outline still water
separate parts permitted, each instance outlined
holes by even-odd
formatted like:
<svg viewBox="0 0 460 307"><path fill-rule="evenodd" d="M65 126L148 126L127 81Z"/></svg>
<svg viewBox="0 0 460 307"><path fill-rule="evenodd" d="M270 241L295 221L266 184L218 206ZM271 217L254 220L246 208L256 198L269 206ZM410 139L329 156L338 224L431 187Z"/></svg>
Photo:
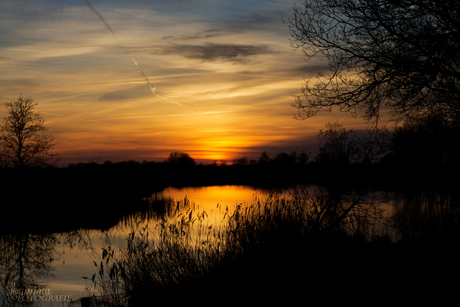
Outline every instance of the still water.
<svg viewBox="0 0 460 307"><path fill-rule="evenodd" d="M78 306L68 302L69 298L74 301L86 295L85 288L92 286L91 278L97 271L95 264L101 261L102 248L109 246L124 246L128 234L137 228L156 223L149 214L135 214L121 219L119 223L107 231L78 229L72 232L43 235L33 235L29 234L4 236L0 237L0 276L1 280L0 289L4 293L0 297L0 306L13 306L6 296L18 294L12 282L22 280L32 292L36 284L43 285L42 292L32 298L32 306ZM374 192L378 199L378 205L381 219L376 223L376 227L385 227L392 223L399 222L399 231L395 231L395 240L399 239L400 229L409 234L423 232L424 226L428 225L432 229L448 223L453 211L458 212L458 203L449 196L430 193L417 193L411 198L407 194ZM237 204L250 204L259 199L265 199L275 192L282 192L285 197L290 197L294 188L281 189L276 191L272 189L261 189L245 186L209 186L211 187L185 188L168 188L153 196L173 199L179 207L186 198L194 210L207 212L209 224L221 223L223 211L232 211Z"/></svg>
<svg viewBox="0 0 460 307"><path fill-rule="evenodd" d="M25 289L38 294L25 301L35 300L32 306L73 306L68 303L69 298L75 300L85 296L85 288L92 285L91 277L97 271L94 262L100 262L102 248L109 246L123 246L129 233L142 225L149 219L148 215L140 214L122 218L118 224L107 231L78 229L72 232L43 235L24 234L20 236L2 236L1 241L2 259L0 263L0 275L2 282L3 298L5 294L15 295L19 291L8 279L22 271L25 279L29 279L30 286ZM232 209L237 204L250 203L254 197L267 197L270 191L260 190L245 186L213 186L211 187L187 188L168 188L160 193L161 197L171 198L177 201L182 201L186 198L195 209L207 212L210 218L210 223L219 223L218 207ZM18 256L19 265L8 252L16 249L22 250L24 254ZM44 286L44 291L37 293L33 280L37 284ZM0 299L0 306L8 306L8 301Z"/></svg>

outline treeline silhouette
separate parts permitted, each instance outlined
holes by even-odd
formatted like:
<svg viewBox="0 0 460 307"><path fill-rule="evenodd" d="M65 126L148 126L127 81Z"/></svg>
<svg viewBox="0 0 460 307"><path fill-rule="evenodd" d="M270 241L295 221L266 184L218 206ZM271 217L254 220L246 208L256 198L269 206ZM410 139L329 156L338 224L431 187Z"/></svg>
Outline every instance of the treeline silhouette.
<svg viewBox="0 0 460 307"><path fill-rule="evenodd" d="M231 161L217 160L208 165L198 164L188 153L172 152L164 162L145 161L141 162L131 160L119 162L106 161L102 163L94 162L69 164L67 168L76 174L87 172L105 173L119 176L126 172L130 174L134 172L143 180L153 180L155 184L164 186L237 184L258 185L278 185L300 183L347 182L351 184L362 184L397 185L401 183L419 185L421 181L426 184L439 183L439 178L449 180L449 176L460 169L460 124L458 120L447 119L439 115L433 114L423 118L413 118L391 131L387 129L364 131L347 129L337 122L326 124L326 129L318 131L318 153L314 155L304 152L281 152L271 157L264 150L257 159L245 157L238 158Z"/></svg>

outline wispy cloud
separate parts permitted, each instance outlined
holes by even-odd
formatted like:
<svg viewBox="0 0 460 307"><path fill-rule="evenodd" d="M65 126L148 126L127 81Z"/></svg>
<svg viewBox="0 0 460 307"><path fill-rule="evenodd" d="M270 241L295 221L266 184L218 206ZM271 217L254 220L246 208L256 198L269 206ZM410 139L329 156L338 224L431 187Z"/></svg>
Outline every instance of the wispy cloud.
<svg viewBox="0 0 460 307"><path fill-rule="evenodd" d="M225 35L228 35L228 33L219 29L213 29L204 31L199 32L195 32L181 35L175 35L177 36L171 35L165 36L161 39L166 40L183 41L187 40L204 39L208 39L218 37Z"/></svg>
<svg viewBox="0 0 460 307"><path fill-rule="evenodd" d="M207 43L203 45L185 45L179 44L172 46L165 47L161 52L163 54L177 54L189 59L195 59L203 61L219 61L242 62L248 61L248 58L259 55L274 53L275 51L270 50L266 45L254 45L232 44L221 44Z"/></svg>
<svg viewBox="0 0 460 307"><path fill-rule="evenodd" d="M184 150L203 157L215 153L230 159L233 155L248 154L256 148L256 155L271 148L279 152L282 146L289 146L289 151L303 149L296 147L307 139L306 135L315 135L331 117L316 118L308 121L293 121L292 94L299 94L304 76L311 76L326 67L320 62L304 62L302 52L294 52L289 46L289 29L280 19L292 12L292 0L212 0L163 1L141 0L91 0L98 15L81 1L42 0L38 1L0 1L0 83L1 101L17 99L19 94L30 96L39 103L38 110L43 113L51 134L56 137L57 149L64 163L83 161L77 157L110 158L118 160L142 158L149 160L166 156L172 150ZM145 77L138 71L134 60L144 73ZM0 107L0 119L6 111ZM168 100L176 101L188 107L183 107ZM150 90L156 86L156 97Z"/></svg>

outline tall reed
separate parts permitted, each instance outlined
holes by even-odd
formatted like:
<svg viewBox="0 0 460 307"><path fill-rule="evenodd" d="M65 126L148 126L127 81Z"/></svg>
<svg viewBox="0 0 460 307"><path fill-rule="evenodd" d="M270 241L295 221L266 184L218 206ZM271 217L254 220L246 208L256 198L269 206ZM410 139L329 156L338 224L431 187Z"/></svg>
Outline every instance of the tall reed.
<svg viewBox="0 0 460 307"><path fill-rule="evenodd" d="M304 262L305 248L310 248L313 242L339 238L361 238L365 240L373 240L371 229L382 213L367 193L334 193L330 190L319 188L315 190L304 188L284 196L276 194L262 200L255 198L251 204L238 204L233 211L216 206L222 217L221 223L210 224L207 212L192 209L188 199L178 204L175 211L157 216L156 226L146 225L128 235L126 247L110 248L103 249L101 263L95 263L97 270L92 279L94 285L88 290L94 297L100 306L147 306L154 301L161 302L178 300L178 295L201 293L206 290L217 292L222 287L233 287L230 277L236 277L242 282L252 280L266 284L276 282L275 278L266 272L275 272L277 265L288 265L292 269ZM267 278L253 276L266 274ZM163 213L170 209L164 208Z"/></svg>

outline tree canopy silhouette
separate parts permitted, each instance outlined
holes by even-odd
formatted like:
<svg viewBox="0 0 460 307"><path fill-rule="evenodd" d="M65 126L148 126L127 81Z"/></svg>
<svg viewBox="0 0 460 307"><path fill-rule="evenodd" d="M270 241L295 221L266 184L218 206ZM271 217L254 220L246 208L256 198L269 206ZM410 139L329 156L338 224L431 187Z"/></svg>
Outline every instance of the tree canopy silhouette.
<svg viewBox="0 0 460 307"><path fill-rule="evenodd" d="M314 78L307 80L294 104L299 110L299 118L309 118L321 110L329 111L334 107L355 114L363 111L363 116L368 122L376 125L383 109L390 109L394 121L421 114L441 113L446 117L454 118L460 116L460 2L455 0L404 0L400 1L388 0L306 0L302 4L294 6L294 17L287 21L293 38L292 46L303 50L307 60L316 57L327 60L329 67L329 73L321 72Z"/></svg>
<svg viewBox="0 0 460 307"><path fill-rule="evenodd" d="M398 165L424 167L428 166L437 167L444 165L460 165L460 121L447 120L442 116L438 114L433 114L430 116L419 119L413 118L406 121L403 126L396 128L392 137L390 158Z"/></svg>
<svg viewBox="0 0 460 307"><path fill-rule="evenodd" d="M33 110L38 105L29 97L25 98L21 96L15 101L5 102L5 106L8 111L9 116L5 117L3 123L0 127L0 148L2 155L2 161L5 166L12 166L15 168L34 167L48 165L52 160L54 156L48 152L54 146L53 142L54 138L46 133L48 128L44 126L44 120L39 113Z"/></svg>
<svg viewBox="0 0 460 307"><path fill-rule="evenodd" d="M183 166L191 166L195 165L195 160L188 155L187 153L179 152L171 152L169 156L166 161L168 163L172 165Z"/></svg>
<svg viewBox="0 0 460 307"><path fill-rule="evenodd" d="M269 160L271 160L266 151L263 151L261 155L258 159L258 163L261 164L265 164L269 162L271 161Z"/></svg>
<svg viewBox="0 0 460 307"><path fill-rule="evenodd" d="M233 162L234 165L248 165L250 161L249 160L247 157L241 157L243 158L234 159Z"/></svg>
<svg viewBox="0 0 460 307"><path fill-rule="evenodd" d="M376 133L374 131L360 132L359 130L343 128L343 125L337 122L331 123L327 122L325 130L321 129L318 135L319 152L315 159L316 162L333 165L364 164L373 164L379 162L382 157L388 154L390 143L390 135L386 129L382 129Z"/></svg>
<svg viewBox="0 0 460 307"><path fill-rule="evenodd" d="M338 122L326 124L326 130L320 130L318 135L319 153L316 158L316 161L324 163L347 164L351 163L351 156L354 155L358 147L358 140L356 136L356 130L347 130Z"/></svg>

